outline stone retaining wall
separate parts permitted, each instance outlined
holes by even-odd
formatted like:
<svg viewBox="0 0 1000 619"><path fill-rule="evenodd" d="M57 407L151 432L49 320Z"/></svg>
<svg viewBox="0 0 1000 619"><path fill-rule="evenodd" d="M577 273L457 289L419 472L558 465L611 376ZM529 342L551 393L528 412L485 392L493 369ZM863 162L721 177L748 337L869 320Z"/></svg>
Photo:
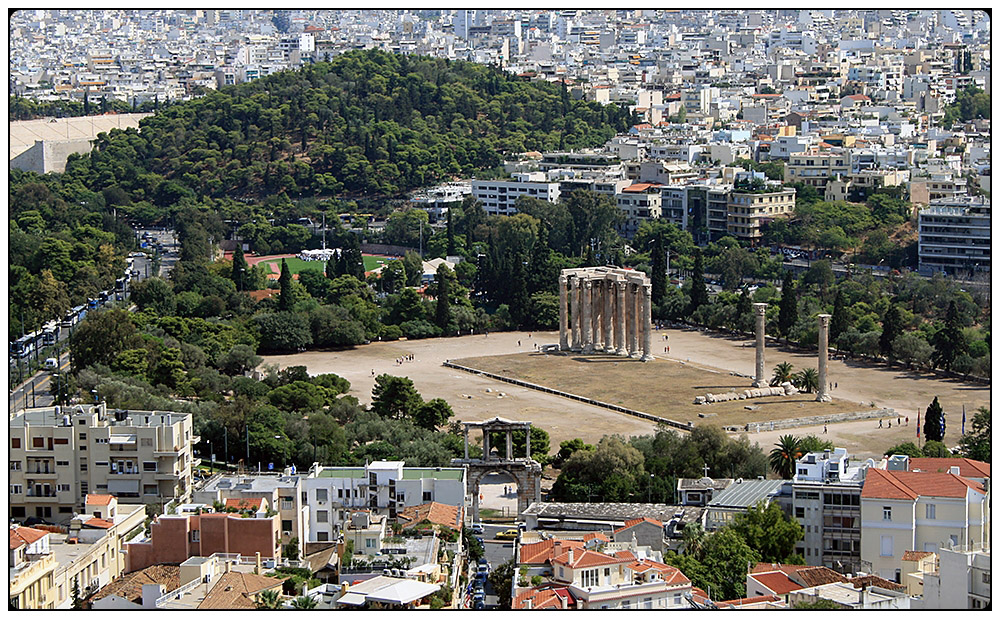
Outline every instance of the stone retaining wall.
<svg viewBox="0 0 1000 619"><path fill-rule="evenodd" d="M754 422L739 426L725 426L725 430L737 432L741 431L754 432L760 430L768 431L775 429L782 429L844 422L864 419L895 418L899 415L891 408L876 408L849 413L841 413L783 420L777 420L773 422Z"/></svg>

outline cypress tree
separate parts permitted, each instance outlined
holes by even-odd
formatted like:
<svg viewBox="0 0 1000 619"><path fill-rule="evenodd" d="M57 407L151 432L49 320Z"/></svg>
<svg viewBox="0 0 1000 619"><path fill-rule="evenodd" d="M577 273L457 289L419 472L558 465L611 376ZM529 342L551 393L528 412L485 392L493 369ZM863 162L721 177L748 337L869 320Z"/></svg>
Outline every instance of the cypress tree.
<svg viewBox="0 0 1000 619"><path fill-rule="evenodd" d="M652 304L656 306L662 303L664 297L667 284L666 255L662 232L659 232L655 238L652 253L652 275L651 288Z"/></svg>
<svg viewBox="0 0 1000 619"><path fill-rule="evenodd" d="M742 331L746 331L748 326L752 328L754 324L754 319L752 315L753 310L751 301L748 290L744 287L741 292L736 304L735 323L737 330Z"/></svg>
<svg viewBox="0 0 1000 619"><path fill-rule="evenodd" d="M450 257L456 255L456 250L452 212L452 208L449 208L447 216L447 253Z"/></svg>
<svg viewBox="0 0 1000 619"><path fill-rule="evenodd" d="M704 270L703 257L700 248L695 249L694 265L692 270L691 281L690 303L688 313L692 313L699 307L708 303L708 294L704 279Z"/></svg>
<svg viewBox="0 0 1000 619"><path fill-rule="evenodd" d="M445 264L441 264L438 268L436 274L437 291L436 314L436 324L443 332L447 332L448 324L450 320L450 305L449 292L448 268Z"/></svg>
<svg viewBox="0 0 1000 619"><path fill-rule="evenodd" d="M949 304L944 325L932 338L935 350L931 357L934 365L950 371L956 358L967 351L967 346L959 318L957 307L953 299Z"/></svg>
<svg viewBox="0 0 1000 619"><path fill-rule="evenodd" d="M945 430L945 414L936 396L926 410L923 428L926 441L943 441Z"/></svg>
<svg viewBox="0 0 1000 619"><path fill-rule="evenodd" d="M888 357L892 352L892 343L902 332L902 326L898 308L894 302L890 302L890 305L883 318L882 327L882 331L879 341L879 348L882 355Z"/></svg>
<svg viewBox="0 0 1000 619"><path fill-rule="evenodd" d="M835 343L839 335L847 331L849 318L846 312L844 296L839 286L834 301L834 305L830 325L830 339Z"/></svg>
<svg viewBox="0 0 1000 619"><path fill-rule="evenodd" d="M337 277L337 273L339 256L337 253L333 253L326 263L325 270L326 277L329 279L334 279Z"/></svg>
<svg viewBox="0 0 1000 619"><path fill-rule="evenodd" d="M798 309L795 288L795 283L791 271L786 271L783 280L781 298L779 302L779 306L778 327L781 334L787 341L790 333L797 320L797 313Z"/></svg>
<svg viewBox="0 0 1000 619"><path fill-rule="evenodd" d="M279 311L290 311L292 302L291 293L292 276L284 258L281 263L281 269L279 279L279 292L278 307Z"/></svg>
<svg viewBox="0 0 1000 619"><path fill-rule="evenodd" d="M248 266L242 248L242 243L237 240L237 246L233 256L232 279L236 285L238 291L244 291L248 288L247 284Z"/></svg>

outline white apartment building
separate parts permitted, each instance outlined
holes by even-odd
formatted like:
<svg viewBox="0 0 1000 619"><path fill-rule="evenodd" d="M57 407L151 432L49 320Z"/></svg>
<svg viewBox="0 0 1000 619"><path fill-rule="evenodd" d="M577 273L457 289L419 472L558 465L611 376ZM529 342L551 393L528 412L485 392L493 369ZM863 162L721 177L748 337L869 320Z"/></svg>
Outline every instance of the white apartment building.
<svg viewBox="0 0 1000 619"><path fill-rule="evenodd" d="M962 273L989 272L991 251L990 212L990 200L983 197L967 197L933 201L930 207L919 210L919 233L918 250L919 268L921 272L941 271L951 274Z"/></svg>
<svg viewBox="0 0 1000 619"><path fill-rule="evenodd" d="M937 551L938 557L937 571L923 574L922 608L939 610L984 609L991 605L991 554L988 548L973 545L972 547L942 548Z"/></svg>
<svg viewBox="0 0 1000 619"><path fill-rule="evenodd" d="M539 172L532 173L519 173L513 175L514 180L506 181L472 180L472 194L482 205L486 213L492 215L515 215L518 211L514 205L518 197L523 196L545 200L554 203L559 200L559 183L546 181L543 173Z"/></svg>
<svg viewBox="0 0 1000 619"><path fill-rule="evenodd" d="M977 545L980 549L990 543L989 487L959 476L960 466L954 466L951 473L938 473L869 469L861 494L861 560L871 565L871 573L901 583L902 557L907 550L937 552L942 548Z"/></svg>
<svg viewBox="0 0 1000 619"><path fill-rule="evenodd" d="M575 600L577 609L678 609L690 608L685 597L691 590L691 581L677 568L649 559L637 560L631 552L626 556L614 556L581 548L570 547L566 552L552 559L552 582L558 585L564 585Z"/></svg>
<svg viewBox="0 0 1000 619"><path fill-rule="evenodd" d="M777 217L792 214L795 207L795 189L757 192L751 191L743 191L734 188L729 197L727 228L729 234L737 238L754 242L759 241L762 237L761 224Z"/></svg>
<svg viewBox="0 0 1000 619"><path fill-rule="evenodd" d="M26 409L10 417L9 516L13 519L36 517L52 522L64 523L70 520L90 493L111 494L124 503L164 504L172 500L184 501L190 496L192 484L192 468L201 461L193 456L193 447L201 438L193 434L191 415L173 412L141 411L108 411L103 403L99 405Z"/></svg>
<svg viewBox="0 0 1000 619"><path fill-rule="evenodd" d="M405 508L432 502L464 507L466 498L466 470L462 468L441 468L405 467L403 461L377 461L362 467L326 467L314 465L307 478L302 479L301 503L308 508L309 519L307 541L334 541L343 523L350 521L351 510L364 509L393 518Z"/></svg>
<svg viewBox="0 0 1000 619"><path fill-rule="evenodd" d="M799 182L815 187L820 191L824 188L829 179L838 175L846 176L852 171L848 154L843 152L835 152L823 153L813 152L811 153L796 153L790 155L784 169L784 183L791 183Z"/></svg>

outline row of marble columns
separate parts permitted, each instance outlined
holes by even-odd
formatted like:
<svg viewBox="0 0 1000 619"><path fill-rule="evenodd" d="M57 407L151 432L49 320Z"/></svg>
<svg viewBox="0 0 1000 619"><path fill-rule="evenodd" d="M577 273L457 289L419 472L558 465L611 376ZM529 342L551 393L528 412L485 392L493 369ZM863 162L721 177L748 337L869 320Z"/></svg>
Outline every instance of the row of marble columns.
<svg viewBox="0 0 1000 619"><path fill-rule="evenodd" d="M829 386L827 369L829 334L829 325L831 314L820 314L817 316L818 322L818 389L816 401L825 402L831 401L828 386ZM753 303L756 321L756 350L754 388L761 388L768 385L764 367L765 335L765 316L767 303Z"/></svg>
<svg viewBox="0 0 1000 619"><path fill-rule="evenodd" d="M560 304L560 350L588 353L601 352L636 358L646 361L652 360L651 331L651 286L645 274L599 267L588 269L566 269L559 276Z"/></svg>

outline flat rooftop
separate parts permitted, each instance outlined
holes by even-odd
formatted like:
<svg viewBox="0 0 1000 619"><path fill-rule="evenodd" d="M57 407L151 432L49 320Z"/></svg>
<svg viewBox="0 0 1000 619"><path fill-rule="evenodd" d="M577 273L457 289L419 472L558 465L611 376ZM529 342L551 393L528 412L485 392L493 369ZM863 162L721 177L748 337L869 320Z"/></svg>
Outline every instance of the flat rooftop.
<svg viewBox="0 0 1000 619"><path fill-rule="evenodd" d="M735 483L715 496L709 503L709 507L726 507L749 508L765 498L778 494L785 480L743 480Z"/></svg>

